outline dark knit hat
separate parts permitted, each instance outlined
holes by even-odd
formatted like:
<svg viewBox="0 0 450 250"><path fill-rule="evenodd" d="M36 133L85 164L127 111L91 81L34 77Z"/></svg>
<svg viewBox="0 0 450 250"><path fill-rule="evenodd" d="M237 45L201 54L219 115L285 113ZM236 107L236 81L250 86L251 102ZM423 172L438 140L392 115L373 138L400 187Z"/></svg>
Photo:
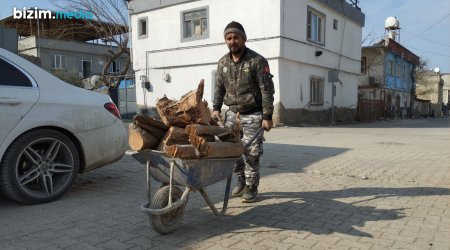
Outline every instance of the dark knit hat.
<svg viewBox="0 0 450 250"><path fill-rule="evenodd" d="M230 33L236 33L240 35L245 39L243 40L247 40L246 34L244 29L242 25L240 23L233 21L226 26L226 27L224 31L224 37L225 37Z"/></svg>

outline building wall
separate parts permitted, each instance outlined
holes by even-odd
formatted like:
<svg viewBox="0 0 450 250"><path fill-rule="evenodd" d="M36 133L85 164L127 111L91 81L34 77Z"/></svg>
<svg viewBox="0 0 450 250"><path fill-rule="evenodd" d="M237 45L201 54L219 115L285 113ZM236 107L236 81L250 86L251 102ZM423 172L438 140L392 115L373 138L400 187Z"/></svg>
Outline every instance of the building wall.
<svg viewBox="0 0 450 250"><path fill-rule="evenodd" d="M17 38L18 40L17 31L14 29L6 28L2 26L0 26L0 48L2 48L14 53L17 53Z"/></svg>
<svg viewBox="0 0 450 250"><path fill-rule="evenodd" d="M386 74L385 87L388 89L407 92L409 93L412 85L411 72L413 65L409 62L403 59L401 55L397 55L387 51L385 58L385 69ZM392 74L390 74L390 62L393 62L394 67L393 71L395 72ZM404 70L403 66L406 66L406 75L405 77ZM400 75L398 72L398 68L400 65Z"/></svg>
<svg viewBox="0 0 450 250"><path fill-rule="evenodd" d="M200 79L205 79L205 98L211 105L214 76L218 60L229 51L224 43L223 30L230 21L238 21L244 26L248 40L246 45L268 59L275 86L274 104L281 103L286 109L301 109L306 108L310 111L328 111L331 106L331 83L328 83L328 70L339 69L339 78L343 85L336 83L337 94L335 98L335 106L356 109L358 77L360 69L361 47L360 43L362 30L361 24L341 14L328 5L320 1L300 0L260 0L256 5L254 1L233 0L225 1L203 0L201 1L188 1L146 11L131 15L133 65L137 79L147 79L151 85L151 89L137 88L137 101L139 106L154 107L158 98L166 95L170 98L178 99L189 90L196 88ZM209 33L206 39L190 41L182 41L181 12L202 7L208 7ZM317 45L306 39L307 16L307 6L318 10L326 15L325 45ZM324 105L310 106L309 81L311 76L319 76L324 78ZM148 35L143 38L138 37L138 24L141 19L147 19ZM337 30L333 29L333 19L339 21ZM323 51L321 56L314 56L317 50ZM233 14L225 10L233 9Z"/></svg>
<svg viewBox="0 0 450 250"><path fill-rule="evenodd" d="M58 54L65 55L67 68L64 71L70 74L78 75L78 60L82 58L91 62L91 70L92 74L101 74L103 66L106 62L106 55L111 46L89 43L73 41L56 40L47 38L40 38L34 37L29 37L19 40L18 46L19 48L19 53L41 58L41 67L49 71L52 71L52 55ZM126 59L126 55L123 55L116 60L120 62L121 67L125 66ZM114 46L112 49L115 50Z"/></svg>
<svg viewBox="0 0 450 250"><path fill-rule="evenodd" d="M233 20L241 23L246 31L248 40L246 46L267 58L274 78L276 95L274 99L279 100L278 78L277 74L278 70L275 58L279 57L279 32L280 28L279 1L265 0L260 0L256 6L254 2L237 0L223 1L206 0L189 2L131 16L133 65L137 79L143 75L147 77L153 87L150 91L137 87L138 104L143 105L142 100L146 99L146 105L155 106L157 99L164 95L178 99L188 90L196 88L201 78L205 80L206 88L211 88L212 81L211 77L216 69L218 60L229 51L224 42L223 31L226 25ZM185 42L181 40L181 12L198 8L207 6L209 10L209 38ZM142 18L147 18L148 34L147 38L139 39L137 29L138 21ZM227 10L239 4L239 8L234 8L232 17ZM167 73L170 77L170 83L166 82L163 78ZM211 97L205 94L204 98L211 104ZM249 15L248 10L252 10L255 15ZM210 93L209 89L204 93Z"/></svg>

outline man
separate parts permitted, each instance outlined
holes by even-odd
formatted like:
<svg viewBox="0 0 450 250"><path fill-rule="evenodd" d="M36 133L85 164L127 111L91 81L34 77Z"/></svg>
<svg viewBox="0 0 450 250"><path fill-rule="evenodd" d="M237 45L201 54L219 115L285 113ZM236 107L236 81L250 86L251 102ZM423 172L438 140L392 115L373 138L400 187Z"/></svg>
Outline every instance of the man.
<svg viewBox="0 0 450 250"><path fill-rule="evenodd" d="M213 103L213 117L219 120L221 112L222 104L229 106L229 110L225 113L225 126L229 126L236 122L237 114L239 113L243 137L242 139L245 144L255 135L258 129L262 127L268 132L272 127L273 101L274 88L269 66L267 60L263 57L245 46L246 38L245 30L241 24L233 21L227 25L224 31L224 36L229 52L219 60L217 71L217 76L215 88L215 95ZM259 177L259 159L263 152L263 132L256 137L249 149L244 154L242 159L236 163L234 171L238 176L237 184L232 191L232 195L236 197L241 197L242 202L252 202L256 201L258 193Z"/></svg>

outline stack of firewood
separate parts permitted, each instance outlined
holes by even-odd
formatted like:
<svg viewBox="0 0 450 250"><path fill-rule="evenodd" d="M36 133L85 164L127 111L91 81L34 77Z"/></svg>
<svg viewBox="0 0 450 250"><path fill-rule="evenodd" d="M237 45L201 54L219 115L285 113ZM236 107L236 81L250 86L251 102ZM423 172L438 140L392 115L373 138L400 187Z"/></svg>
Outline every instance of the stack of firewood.
<svg viewBox="0 0 450 250"><path fill-rule="evenodd" d="M237 123L228 128L218 126L217 122L212 119L211 114L206 101L202 101L204 86L203 79L196 90L193 90L181 97L180 101L172 100L164 96L156 104L157 109L162 121L143 115L138 115L133 118L133 122L129 127L129 145L132 150L155 149L163 152L169 156L185 159L206 158L217 158L236 157L242 155L244 148L240 138L240 125Z"/></svg>

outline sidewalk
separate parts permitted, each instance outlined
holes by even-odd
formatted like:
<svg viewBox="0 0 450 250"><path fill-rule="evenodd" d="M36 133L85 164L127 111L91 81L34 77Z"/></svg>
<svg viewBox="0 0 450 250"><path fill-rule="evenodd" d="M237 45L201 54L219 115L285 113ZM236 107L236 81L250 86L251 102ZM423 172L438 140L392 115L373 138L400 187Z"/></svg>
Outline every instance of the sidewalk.
<svg viewBox="0 0 450 250"><path fill-rule="evenodd" d="M434 119L402 120L329 127L295 127L277 128L266 134L266 139L261 167L260 200L256 203L246 204L235 198L230 199L229 207L225 216L215 217L199 193L191 193L181 227L172 234L163 236L154 232L150 226L148 217L138 209L146 198L145 167L129 156L116 163L79 176L74 187L60 201L36 206L21 206L0 197L0 249L278 249L450 249L450 120L446 118ZM224 194L225 181L206 188L210 198L220 207Z"/></svg>

